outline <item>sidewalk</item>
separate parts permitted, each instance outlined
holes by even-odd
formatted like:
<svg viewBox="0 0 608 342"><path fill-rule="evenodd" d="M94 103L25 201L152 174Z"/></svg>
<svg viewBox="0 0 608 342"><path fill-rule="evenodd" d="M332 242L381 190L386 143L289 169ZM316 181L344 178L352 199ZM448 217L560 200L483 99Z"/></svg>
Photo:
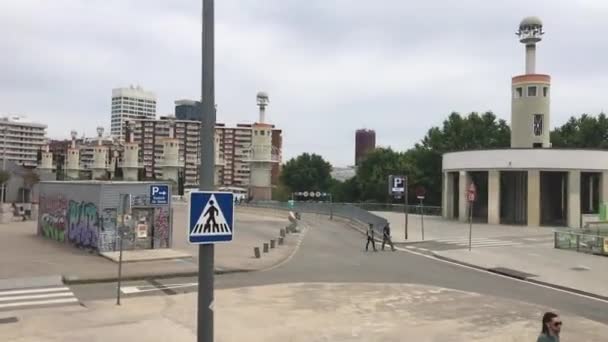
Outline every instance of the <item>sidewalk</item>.
<svg viewBox="0 0 608 342"><path fill-rule="evenodd" d="M539 318L547 308L485 295L430 286L401 284L299 283L216 290L214 304L216 341L306 342L311 341L414 341L421 342L444 341L471 341L494 342L535 341L539 331ZM196 293L167 296L125 297L121 306L117 306L113 300L87 302L86 307L74 306L49 309L25 310L4 315L17 317L18 321L0 327L0 340L16 342L91 341L138 341L155 342L196 340ZM564 312L560 315L567 325L560 338L565 341L605 342L608 331L607 325Z"/></svg>
<svg viewBox="0 0 608 342"><path fill-rule="evenodd" d="M0 225L0 279L37 277L44 276L61 275L69 282L113 281L117 276L117 263L98 255L68 245L45 239L36 235L36 222L29 221ZM253 257L253 247L262 247L262 243L267 242L272 238L276 239L279 235L279 230L286 225L287 220L276 217L265 216L250 210L245 211L237 210L234 242L227 244L217 245L215 260L216 272L221 273L264 269L279 263L289 257L294 250L300 236L288 235L283 246L277 248L257 259ZM197 274L197 246L188 244L186 240L185 205L176 205L174 213L173 249L179 254L189 253L194 258L132 262L124 263L122 272L126 280L152 276L156 277L169 276L187 276Z"/></svg>
<svg viewBox="0 0 608 342"><path fill-rule="evenodd" d="M608 298L608 273L604 271L608 268L608 258L554 248L553 243L545 241L552 239L554 229L560 228L495 225L473 223L473 239L514 238L527 238L531 242L508 246L495 246L475 247L470 251L466 248L450 248L446 250L436 250L420 249L423 253L433 255L438 258L459 263L529 281L559 287ZM407 250L418 250L416 246L423 246L420 215L409 215L408 230L408 240L404 240L404 213L376 212L374 213L386 218L391 224L393 238L395 243L406 243ZM469 233L469 224L456 221L446 220L439 217L424 216L425 241L459 239L467 238ZM533 242L536 240L546 242Z"/></svg>
<svg viewBox="0 0 608 342"><path fill-rule="evenodd" d="M553 244L543 244L541 245L525 245L506 247L478 248L471 251L464 249L441 251L433 252L433 254L442 259L473 265L485 269L503 268L507 270L498 270L499 273L512 275L512 270L529 274L523 275L525 280L538 283L553 285L608 298L608 257L592 255L553 248Z"/></svg>
<svg viewBox="0 0 608 342"><path fill-rule="evenodd" d="M393 242L397 243L418 242L423 241L422 236L422 223L420 215L408 214L408 240L405 239L405 216L403 213L387 212L372 212L387 219L390 223ZM437 216L424 216L424 240L431 240L457 238L468 237L469 231L469 224L457 221L447 220ZM473 223L473 237L495 238L513 236L539 236L546 235L548 236L553 234L553 228L547 227L532 227L522 226L494 225L478 223Z"/></svg>

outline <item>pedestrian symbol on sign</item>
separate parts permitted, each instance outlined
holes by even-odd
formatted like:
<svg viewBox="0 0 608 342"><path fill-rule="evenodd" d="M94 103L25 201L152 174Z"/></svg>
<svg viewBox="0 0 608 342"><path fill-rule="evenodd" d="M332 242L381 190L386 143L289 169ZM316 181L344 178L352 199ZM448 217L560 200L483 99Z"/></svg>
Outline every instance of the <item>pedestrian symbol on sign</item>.
<svg viewBox="0 0 608 342"><path fill-rule="evenodd" d="M233 193L207 192L191 192L190 211L189 238L190 243L211 243L225 241L231 241L233 234Z"/></svg>

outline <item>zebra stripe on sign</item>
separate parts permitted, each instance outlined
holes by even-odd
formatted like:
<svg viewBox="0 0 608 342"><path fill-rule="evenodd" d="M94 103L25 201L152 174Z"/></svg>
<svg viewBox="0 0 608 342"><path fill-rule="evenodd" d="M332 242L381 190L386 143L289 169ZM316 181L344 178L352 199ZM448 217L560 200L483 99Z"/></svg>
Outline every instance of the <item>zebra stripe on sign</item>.
<svg viewBox="0 0 608 342"><path fill-rule="evenodd" d="M211 195L203 209L200 216L192 230L191 234L192 236L201 235L229 235L232 233L229 225L215 196Z"/></svg>
<svg viewBox="0 0 608 342"><path fill-rule="evenodd" d="M196 224L193 230L193 234L203 234L207 235L215 233L222 234L232 233L228 225L224 223L223 223L216 225L199 223L197 224Z"/></svg>

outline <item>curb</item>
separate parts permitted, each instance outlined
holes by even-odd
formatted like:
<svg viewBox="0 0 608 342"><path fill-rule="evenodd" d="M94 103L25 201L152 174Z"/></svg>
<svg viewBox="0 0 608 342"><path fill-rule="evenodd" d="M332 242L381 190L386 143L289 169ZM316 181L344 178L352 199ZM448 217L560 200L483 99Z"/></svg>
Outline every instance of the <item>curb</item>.
<svg viewBox="0 0 608 342"><path fill-rule="evenodd" d="M572 293L581 295L608 302L608 297L585 291L570 287L555 284L537 280L526 277L521 277L505 272L501 272L495 269L488 268L464 262L451 258L440 255L435 252L432 252L432 256L438 259L472 268L490 273L499 274L499 275L515 279L534 284L540 285L559 290Z"/></svg>
<svg viewBox="0 0 608 342"><path fill-rule="evenodd" d="M121 281L134 281L152 279L162 279L184 277L194 277L198 275L198 271L181 271L183 272L160 273L147 273L122 276ZM115 282L118 280L117 276L99 277L82 277L67 275L63 275L62 278L63 283L67 285L74 285L87 284L102 283ZM230 269L228 270L215 270L214 273L216 275L253 272L255 270L239 269Z"/></svg>

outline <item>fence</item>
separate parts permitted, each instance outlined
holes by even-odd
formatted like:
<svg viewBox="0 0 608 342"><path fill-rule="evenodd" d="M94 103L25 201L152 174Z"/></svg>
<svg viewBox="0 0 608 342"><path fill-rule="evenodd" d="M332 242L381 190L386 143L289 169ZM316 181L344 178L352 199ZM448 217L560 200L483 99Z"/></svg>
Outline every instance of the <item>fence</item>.
<svg viewBox="0 0 608 342"><path fill-rule="evenodd" d="M571 231L556 231L554 237L554 244L555 248L562 249L576 250L578 252L588 253L593 254L608 255L608 236L604 236L593 234L588 231L577 232Z"/></svg>
<svg viewBox="0 0 608 342"><path fill-rule="evenodd" d="M365 210L370 211L383 211L404 213L405 204L378 203L348 203ZM441 207L437 206L413 205L407 205L407 212L411 214L420 214L421 212L426 216L441 216L442 212Z"/></svg>
<svg viewBox="0 0 608 342"><path fill-rule="evenodd" d="M295 202L292 208L290 208L287 202L265 201L247 203L247 206L264 208L268 208L286 210L290 210L301 213L307 213L341 217L355 223L361 223L367 225L371 223L376 231L381 234L383 227L387 224L387 220L384 218L369 212L352 204L338 203L326 203L304 202Z"/></svg>

